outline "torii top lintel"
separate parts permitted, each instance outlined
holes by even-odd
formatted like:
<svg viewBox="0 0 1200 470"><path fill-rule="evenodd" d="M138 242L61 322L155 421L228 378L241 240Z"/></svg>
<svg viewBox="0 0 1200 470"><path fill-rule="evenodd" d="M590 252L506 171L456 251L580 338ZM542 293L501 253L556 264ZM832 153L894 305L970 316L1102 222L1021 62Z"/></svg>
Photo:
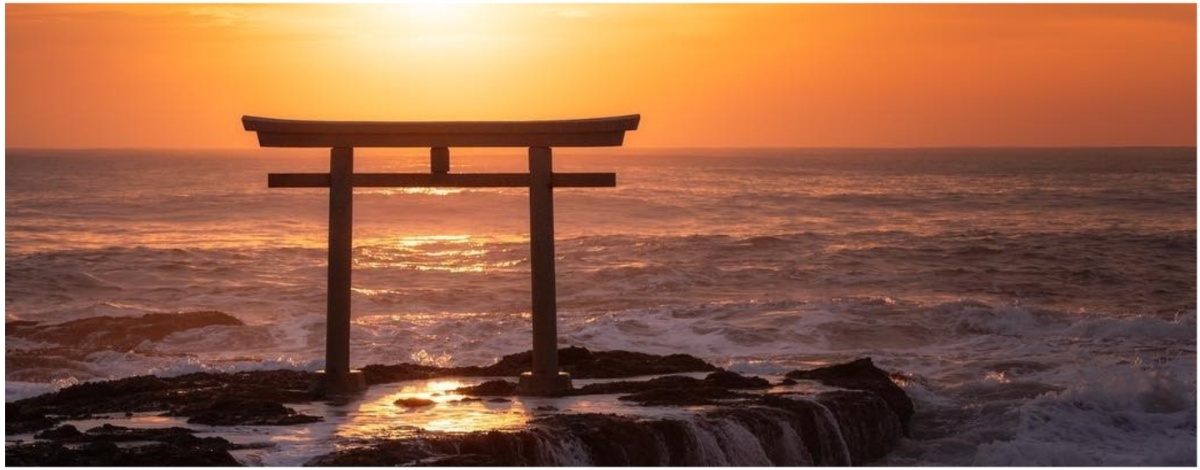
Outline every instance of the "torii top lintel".
<svg viewBox="0 0 1200 470"><path fill-rule="evenodd" d="M641 115L635 115L582 119L527 121L434 121L412 122L362 121L324 121L277 119L243 115L242 122L246 131L256 131L261 147L593 147L622 145L625 132L637 129Z"/></svg>

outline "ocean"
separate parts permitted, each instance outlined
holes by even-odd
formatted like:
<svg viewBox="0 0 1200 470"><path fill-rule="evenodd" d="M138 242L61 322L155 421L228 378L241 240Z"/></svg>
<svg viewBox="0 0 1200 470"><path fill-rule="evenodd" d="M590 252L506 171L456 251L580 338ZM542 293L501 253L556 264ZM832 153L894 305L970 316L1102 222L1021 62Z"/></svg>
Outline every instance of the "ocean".
<svg viewBox="0 0 1200 470"><path fill-rule="evenodd" d="M1196 198L1195 148L1045 149L647 149L555 150L555 171L616 172L618 187L555 190L559 345L693 355L741 373L772 374L866 356L891 373L916 403L912 434L881 465L1196 465ZM5 161L5 320L55 323L94 317L216 310L234 316L246 325L215 325L137 341L127 351L6 337L6 402L77 383L138 375L281 368L314 370L323 366L327 196L324 189L268 189L267 172L327 172L328 149L201 151L61 151L8 149ZM527 189L356 189L351 365L411 362L442 366L482 365L531 347ZM452 172L525 171L524 150L451 153ZM358 151L356 171L428 172L426 151Z"/></svg>

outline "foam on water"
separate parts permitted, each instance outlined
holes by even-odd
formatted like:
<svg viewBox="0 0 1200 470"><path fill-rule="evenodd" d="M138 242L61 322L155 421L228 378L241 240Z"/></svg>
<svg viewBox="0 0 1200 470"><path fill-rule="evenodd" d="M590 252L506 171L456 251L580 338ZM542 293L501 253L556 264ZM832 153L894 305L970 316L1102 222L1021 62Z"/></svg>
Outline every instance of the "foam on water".
<svg viewBox="0 0 1200 470"><path fill-rule="evenodd" d="M1195 464L1196 423L1195 360L1151 368L1128 364L1080 369L1080 380L1066 391L1041 395L1018 406L1019 422L1011 439L989 442L981 444L973 464L989 466L1025 465L1120 466L1186 466Z"/></svg>

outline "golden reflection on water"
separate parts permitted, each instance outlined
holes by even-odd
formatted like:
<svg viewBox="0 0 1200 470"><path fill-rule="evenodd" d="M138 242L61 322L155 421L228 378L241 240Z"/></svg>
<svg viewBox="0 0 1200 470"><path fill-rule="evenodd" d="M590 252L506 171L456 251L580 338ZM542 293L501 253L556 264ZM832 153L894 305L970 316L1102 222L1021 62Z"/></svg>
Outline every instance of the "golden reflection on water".
<svg viewBox="0 0 1200 470"><path fill-rule="evenodd" d="M408 236L400 237L397 241L397 245L402 248L414 248L429 244L440 243L466 243L470 241L470 235L427 235L423 236Z"/></svg>
<svg viewBox="0 0 1200 470"><path fill-rule="evenodd" d="M365 261L360 261L361 265L374 268L399 268L423 271L435 271L455 273L481 273L493 270L512 267L520 263L522 259L498 260L488 260L489 251L484 240L474 238L470 235L409 235L396 238L392 243L396 250L368 250Z"/></svg>
<svg viewBox="0 0 1200 470"><path fill-rule="evenodd" d="M434 380L407 382L398 390L364 402L360 405L350 421L340 427L337 433L339 437L369 439L402 437L425 431L460 433L490 430L519 428L531 417L520 401L496 403L485 401L462 401L466 397L452 391L458 388L474 384L480 381L467 382L460 379ZM419 398L433 401L433 405L416 407L397 406L396 401L407 398Z"/></svg>
<svg viewBox="0 0 1200 470"><path fill-rule="evenodd" d="M466 190L455 188L389 188L371 192L385 196L402 195L417 195L444 196L462 193Z"/></svg>

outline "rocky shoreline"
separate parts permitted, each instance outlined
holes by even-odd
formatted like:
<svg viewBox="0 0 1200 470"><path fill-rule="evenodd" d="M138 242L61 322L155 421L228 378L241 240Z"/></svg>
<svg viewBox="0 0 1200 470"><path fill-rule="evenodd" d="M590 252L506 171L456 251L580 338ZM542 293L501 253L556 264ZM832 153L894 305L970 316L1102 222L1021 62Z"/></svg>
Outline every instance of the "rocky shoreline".
<svg viewBox="0 0 1200 470"><path fill-rule="evenodd" d="M581 348L560 349L560 365L576 379L658 376L647 380L623 380L591 383L563 393L562 397L617 394L620 401L648 407L687 408L687 417L646 417L562 411L531 418L522 429L463 433L426 432L414 437L384 439L313 458L306 465L332 466L448 465L453 466L578 465L694 466L699 465L862 465L887 454L905 433L913 413L912 402L870 359L791 373L781 383L725 371L687 355L658 356L626 351L591 351ZM6 466L231 466L240 464L229 452L246 448L220 437L198 437L194 430L182 427L131 429L106 423L84 431L61 423L115 414L158 413L209 426L301 426L321 420L288 406L322 401L308 389L316 374L300 371L277 370L231 373L197 373L174 377L145 376L75 385L56 392L6 404L6 436L34 433L35 440L6 446ZM508 355L492 366L443 368L410 364L365 366L363 372L369 385L448 377L513 377L530 366L530 353ZM467 400L501 399L514 394L515 382L493 380L455 390ZM790 385L809 381L822 384L823 392L798 391ZM396 406L418 408L429 403L397 401Z"/></svg>

